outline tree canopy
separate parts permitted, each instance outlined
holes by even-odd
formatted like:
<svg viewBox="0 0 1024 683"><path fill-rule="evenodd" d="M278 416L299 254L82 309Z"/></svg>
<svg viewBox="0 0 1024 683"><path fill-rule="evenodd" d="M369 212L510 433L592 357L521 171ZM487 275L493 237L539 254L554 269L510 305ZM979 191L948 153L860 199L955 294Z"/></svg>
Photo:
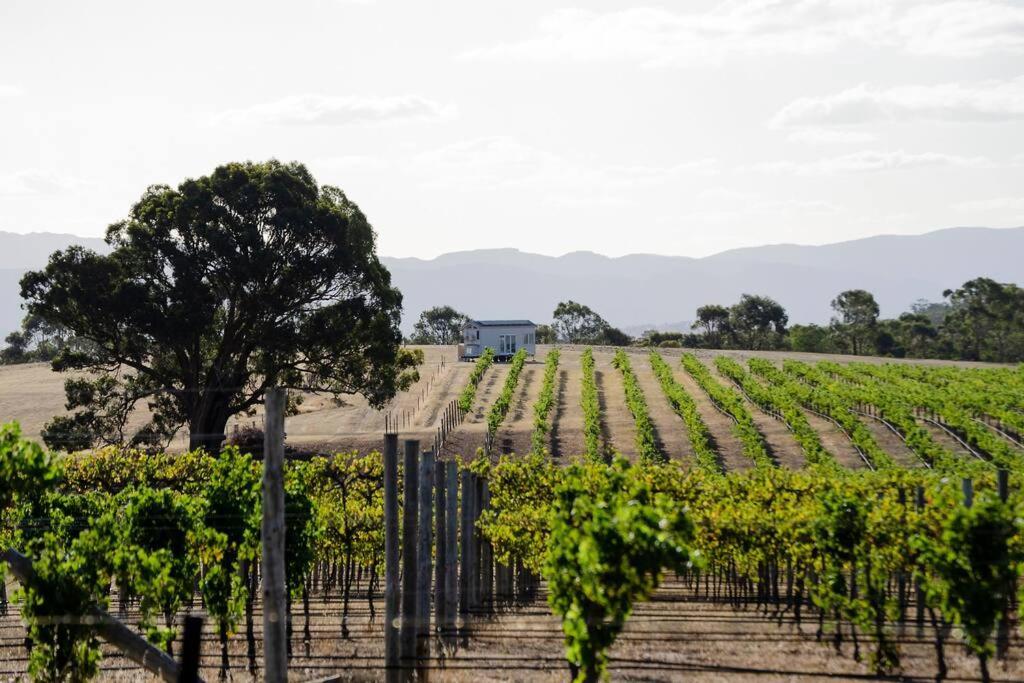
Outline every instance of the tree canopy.
<svg viewBox="0 0 1024 683"><path fill-rule="evenodd" d="M756 295L743 294L739 302L730 309L729 327L738 340L748 349L763 349L775 347L786 331L788 316L783 306L770 297Z"/></svg>
<svg viewBox="0 0 1024 683"><path fill-rule="evenodd" d="M628 345L633 340L626 333L612 326L600 315L584 304L569 300L558 304L554 310L552 327L557 338L563 341L574 344L603 344L615 346Z"/></svg>
<svg viewBox="0 0 1024 683"><path fill-rule="evenodd" d="M469 317L450 306L438 306L423 311L414 326L414 332L410 340L413 344L436 345L447 345L456 344L461 341L463 328Z"/></svg>
<svg viewBox="0 0 1024 683"><path fill-rule="evenodd" d="M178 187L150 186L124 219L107 229L108 256L75 246L53 254L44 270L27 273L20 283L28 312L50 325L66 329L84 344L62 350L52 362L56 371L85 370L96 374L67 382L67 409L77 411L70 417L57 417L45 430L51 445L81 445L80 435L107 441L119 440L132 409L145 401L153 418L136 436L136 440L165 439L184 424L189 430L191 447L219 448L228 418L261 402L268 386L341 394L360 393L378 407L415 379L416 356L402 350L399 326L402 298L375 253L375 234L363 213L339 188L320 186L302 164L273 162L227 164L202 177L183 181Z"/></svg>
<svg viewBox="0 0 1024 683"><path fill-rule="evenodd" d="M877 323L880 310L877 302L871 293L861 289L842 291L830 304L837 315L832 319L832 324L838 335L846 340L853 355L860 355L870 348L876 334Z"/></svg>

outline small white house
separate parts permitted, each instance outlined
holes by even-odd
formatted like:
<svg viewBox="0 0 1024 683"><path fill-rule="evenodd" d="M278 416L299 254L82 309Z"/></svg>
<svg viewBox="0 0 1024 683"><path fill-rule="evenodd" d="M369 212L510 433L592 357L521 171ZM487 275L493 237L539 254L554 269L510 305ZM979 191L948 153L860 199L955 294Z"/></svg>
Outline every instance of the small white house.
<svg viewBox="0 0 1024 683"><path fill-rule="evenodd" d="M477 358L488 348L493 348L497 361L507 361L521 348L525 348L529 355L535 355L536 335L536 325L528 320L470 320L463 326L463 342L459 347L459 355L462 360L472 360Z"/></svg>

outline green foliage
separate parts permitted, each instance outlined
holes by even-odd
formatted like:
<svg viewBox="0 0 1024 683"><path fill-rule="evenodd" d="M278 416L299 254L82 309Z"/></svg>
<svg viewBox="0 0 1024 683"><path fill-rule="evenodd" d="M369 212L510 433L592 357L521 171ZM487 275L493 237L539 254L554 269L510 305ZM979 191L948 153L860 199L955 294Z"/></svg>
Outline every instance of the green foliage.
<svg viewBox="0 0 1024 683"><path fill-rule="evenodd" d="M510 566L518 559L531 571L538 573L542 570L550 528L550 510L556 484L563 477L563 471L541 452L537 451L525 457L503 455L488 473L491 507L482 512L479 527L495 548L495 560Z"/></svg>
<svg viewBox="0 0 1024 683"><path fill-rule="evenodd" d="M518 381L526 360L526 350L521 348L513 356L510 369L500 393L494 402L487 416L487 433L489 437L493 437L504 420L511 405Z"/></svg>
<svg viewBox="0 0 1024 683"><path fill-rule="evenodd" d="M118 585L125 589L124 597L140 597L141 625L150 640L170 651L175 636L174 617L183 605L192 598L195 578L199 573L198 541L202 534L202 502L198 499L164 489L139 488L127 491L119 496L115 507L95 522L94 526L108 543L105 553ZM157 616L164 618L162 627L155 622Z"/></svg>
<svg viewBox="0 0 1024 683"><path fill-rule="evenodd" d="M188 426L192 447L217 452L229 417L261 403L267 386L283 386L334 394L361 393L377 408L415 380L415 357L404 351L399 327L402 299L376 255L374 230L359 208L337 188L319 185L303 165L271 162L227 164L202 177L186 180L176 188L153 186L131 207L127 219L109 227L106 237L111 253L103 255L75 246L52 254L45 269L27 273L20 282L28 313L91 343L64 349L53 361L54 370L99 373L80 380L74 390L86 402L70 401L81 410L81 423L54 425L53 431L93 427L91 434L108 442L117 437L137 405L144 402L154 418L140 433L147 438L167 436L183 424Z"/></svg>
<svg viewBox="0 0 1024 683"><path fill-rule="evenodd" d="M218 633L223 638L233 633L242 612L247 591L240 572L241 561L257 559L260 540L261 508L261 476L251 458L230 447L223 450L211 467L209 479L204 483L202 494L207 503L204 519L205 527L201 541L201 560L204 570L200 583L207 609Z"/></svg>
<svg viewBox="0 0 1024 683"><path fill-rule="evenodd" d="M414 331L410 341L415 344L434 345L449 345L458 343L462 340L463 327L469 320L468 316L455 310L450 306L440 306L424 310L420 315L414 326Z"/></svg>
<svg viewBox="0 0 1024 683"><path fill-rule="evenodd" d="M531 453L543 453L547 447L547 436L550 430L549 419L550 413L555 403L555 382L558 371L560 354L558 349L550 349L545 360L544 372L541 389L534 406L534 424L531 439Z"/></svg>
<svg viewBox="0 0 1024 683"><path fill-rule="evenodd" d="M89 680L97 674L101 653L94 627L86 616L93 606L105 606L110 577L102 550L107 547L107 542L94 531L89 531L69 542L50 532L44 533L36 542L33 555L34 577L23 589L22 615L28 626L28 636L32 643L28 666L29 673L34 681L76 683ZM71 618L53 618L66 615Z"/></svg>
<svg viewBox="0 0 1024 683"><path fill-rule="evenodd" d="M684 570L691 560L692 525L676 503L667 495L654 492L642 474L623 459L617 458L609 465L575 465L570 467L554 492L550 536L544 574L548 582L550 606L561 619L566 639L566 656L576 681L596 681L605 675L608 649L621 631L636 602L648 599L659 584L665 569Z"/></svg>
<svg viewBox="0 0 1024 683"><path fill-rule="evenodd" d="M721 373L738 384L750 399L764 410L781 417L800 445L807 461L813 465L834 467L838 465L824 448L817 433L810 425L797 404L785 390L761 383L746 372L738 362L726 356L718 356L715 360L716 366Z"/></svg>
<svg viewBox="0 0 1024 683"><path fill-rule="evenodd" d="M918 572L924 582L930 603L938 606L944 616L962 629L967 647L979 660L984 679L988 680L987 661L994 654L993 631L1008 607L1024 561L1024 551L1019 543L1020 523L1011 506L990 494L980 496L972 507L957 505L934 525L924 527L912 540L912 545L919 557Z"/></svg>
<svg viewBox="0 0 1024 683"><path fill-rule="evenodd" d="M311 493L310 485L313 474L312 466L307 463L295 462L286 467L285 490L285 516L286 522L285 545L285 567L287 587L293 597L300 594L314 563L318 539L318 530L315 514L315 501Z"/></svg>
<svg viewBox="0 0 1024 683"><path fill-rule="evenodd" d="M609 328L609 324L598 314L584 304L570 300L558 303L553 313L553 322L552 326L558 339L573 344L599 344L605 341L605 331Z"/></svg>
<svg viewBox="0 0 1024 683"><path fill-rule="evenodd" d="M618 349L613 359L613 365L622 373L626 403L634 419L635 431L635 441L638 457L642 463L664 462L668 458L657 448L653 425L650 418L646 401L643 391L635 374L632 369L629 358L625 351Z"/></svg>
<svg viewBox="0 0 1024 683"><path fill-rule="evenodd" d="M606 452L602 445L600 421L600 407L595 375L595 366L592 349L588 347L581 353L581 367L582 371L581 390L581 405L583 416L583 429L585 445L585 454L588 459L594 462L606 461L608 457Z"/></svg>
<svg viewBox="0 0 1024 683"><path fill-rule="evenodd" d="M655 375L658 379L662 389L676 413L683 419L694 452L698 467L710 473L722 473L722 466L712 445L710 434L693 399L675 379L669 366L657 352L650 352L650 362Z"/></svg>
<svg viewBox="0 0 1024 683"><path fill-rule="evenodd" d="M723 386L713 377L708 369L693 354L684 354L682 358L683 367L718 407L734 419L734 430L742 445L744 453L759 467L769 467L774 466L763 437L757 429L752 417L744 404L742 396L732 388Z"/></svg>
<svg viewBox="0 0 1024 683"><path fill-rule="evenodd" d="M873 468L880 469L896 467L891 457L880 447L868 428L863 424L854 411L854 404L838 393L796 379L808 366L787 360L784 364L785 373L764 359L751 358L748 365L754 373L787 392L796 401L802 405L834 420L847 435L857 450Z"/></svg>
<svg viewBox="0 0 1024 683"><path fill-rule="evenodd" d="M478 386L488 368L493 364L495 355L494 350L488 346L475 362L475 365L465 386L458 399L458 404L462 411L467 412L472 408Z"/></svg>
<svg viewBox="0 0 1024 683"><path fill-rule="evenodd" d="M40 493L52 487L59 480L59 472L49 454L37 444L22 437L20 427L16 421L0 425L0 513L13 504L19 495Z"/></svg>

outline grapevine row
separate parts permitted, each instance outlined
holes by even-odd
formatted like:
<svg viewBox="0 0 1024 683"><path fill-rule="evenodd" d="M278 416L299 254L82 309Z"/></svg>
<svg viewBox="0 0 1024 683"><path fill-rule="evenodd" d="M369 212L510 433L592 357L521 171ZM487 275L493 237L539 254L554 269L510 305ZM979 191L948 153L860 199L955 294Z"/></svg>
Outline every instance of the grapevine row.
<svg viewBox="0 0 1024 683"><path fill-rule="evenodd" d="M651 351L650 362L655 375L658 379L664 393L675 411L684 421L698 467L707 471L720 473L722 469L717 454L712 446L711 436L692 397L674 378L671 368L658 353Z"/></svg>
<svg viewBox="0 0 1024 683"><path fill-rule="evenodd" d="M560 354L558 349L551 349L546 356L542 385L539 396L534 406L534 425L531 437L531 450L534 454L543 452L547 446L547 437L550 430L549 416L555 402L555 382L557 374Z"/></svg>
<svg viewBox="0 0 1024 683"><path fill-rule="evenodd" d="M468 380L458 399L458 405L463 412L469 412L473 404L478 386L486 371L494 362L495 354L492 348L488 347L477 360Z"/></svg>
<svg viewBox="0 0 1024 683"><path fill-rule="evenodd" d="M1023 453L1017 452L999 437L973 419L969 412L959 406L965 397L961 394L954 396L943 390L934 388L901 376L898 369L889 366L869 367L858 364L845 368L840 366L837 371L849 378L863 382L881 393L892 391L897 392L913 405L928 409L938 415L942 421L962 436L968 444L984 453L998 466L1011 468L1021 466Z"/></svg>
<svg viewBox="0 0 1024 683"><path fill-rule="evenodd" d="M868 428L862 423L853 409L853 403L835 393L795 380L792 375L782 371L766 360L752 357L748 362L752 371L775 386L784 390L795 400L802 405L833 420L844 432L858 452L871 468L882 469L896 466L889 455L881 448Z"/></svg>
<svg viewBox="0 0 1024 683"><path fill-rule="evenodd" d="M683 367L718 407L734 419L734 430L742 445L744 453L758 466L775 466L763 437L757 429L752 417L744 404L741 396L734 390L719 383L705 366L693 354L684 354L682 358Z"/></svg>
<svg viewBox="0 0 1024 683"><path fill-rule="evenodd" d="M487 415L487 434L489 439L494 436L504 420L512 403L514 393L527 356L525 349L519 349L513 356L510 369L500 393L493 404Z"/></svg>
<svg viewBox="0 0 1024 683"><path fill-rule="evenodd" d="M601 445L600 408L595 373L595 366L592 349L588 347L581 354L582 381L581 386L581 405L583 416L583 428L586 457L592 461L597 462L605 460L605 454Z"/></svg>
<svg viewBox="0 0 1024 683"><path fill-rule="evenodd" d="M660 462L666 460L665 455L657 447L653 425L650 418L645 397L633 370L628 356L623 350L618 349L613 358L613 365L622 374L626 403L628 408L634 419L635 431L635 444L638 456L641 462Z"/></svg>
<svg viewBox="0 0 1024 683"><path fill-rule="evenodd" d="M833 467L838 466L832 455L825 450L817 433L811 426L797 404L785 390L759 382L752 376L736 361L726 356L718 356L715 362L717 367L722 374L737 383L751 400L767 412L781 417L800 445L807 461L812 464Z"/></svg>

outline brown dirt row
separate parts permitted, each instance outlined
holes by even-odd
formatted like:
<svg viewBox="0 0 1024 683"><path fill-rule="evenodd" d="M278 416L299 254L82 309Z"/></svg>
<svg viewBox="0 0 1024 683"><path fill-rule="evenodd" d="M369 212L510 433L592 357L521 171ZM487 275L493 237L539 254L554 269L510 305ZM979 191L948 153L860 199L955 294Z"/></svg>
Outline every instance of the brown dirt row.
<svg viewBox="0 0 1024 683"><path fill-rule="evenodd" d="M421 347L426 357L419 382L398 396L383 410L374 410L359 396L346 397L340 404L322 395L307 395L298 415L287 419L286 430L290 442L308 450L367 450L381 447L385 413L399 417L401 437L419 438L426 444L433 439L442 411L462 390L474 365L456 361L454 347ZM29 436L37 438L44 423L63 409L63 376L52 372L45 364L0 367L0 420L18 419ZM580 347L563 346L556 386L557 400L551 416L550 450L554 458L564 462L583 453L582 418L580 407ZM630 457L635 457L635 425L625 403L621 374L611 364L615 349L598 347L594 349L602 413L602 426L608 446ZM683 422L671 410L642 350L630 349L632 364L645 395L660 446L671 459L692 460L692 449ZM498 434L497 452L524 452L529 449L533 406L539 393L544 361L549 347L540 346L536 358L525 367L510 414ZM680 349L661 349L679 381L696 402L727 469L744 469L751 466L734 434L729 418L721 414L679 366ZM500 365L489 371L480 388L474 409L450 440L445 452L471 456L483 442L486 413L502 386L508 367ZM782 465L800 467L804 459L796 441L784 426L751 405L751 414ZM834 425L808 413L808 420L821 436L824 445L846 466L859 467L862 463L847 439ZM783 358L796 358L812 362L825 358L842 362L853 358L772 352L696 351L696 355L716 374L714 356L725 353L742 362L754 355L780 363ZM912 468L922 464L897 437L876 421L864 417L865 424L897 462ZM964 450L947 435L929 425L937 440L959 454ZM239 418L234 423L262 423L260 412ZM857 358L861 362L889 362L893 359ZM174 445L184 447L181 438Z"/></svg>
<svg viewBox="0 0 1024 683"><path fill-rule="evenodd" d="M784 423L770 416L760 409L753 401L749 400L741 389L731 380L720 373L714 363L705 363L714 378L723 385L735 389L743 398L744 403L758 430L764 438L773 459L781 466L791 469L799 469L805 466L806 462L801 447Z"/></svg>
<svg viewBox="0 0 1024 683"><path fill-rule="evenodd" d="M875 680L867 663L854 661L852 644L847 637L839 653L829 643L830 623L822 643L815 640L816 620L809 615L798 625L790 612L766 617L752 608L739 611L721 602L709 602L682 583L669 578L652 600L638 605L610 652L610 671L612 680L641 681L854 681ZM567 673L560 626L541 596L534 602L493 617L476 617L470 623L467 644L431 663L437 680L473 683L484 681L565 681ZM305 620L299 600L293 606L293 655L290 666L291 680L383 681L382 595L373 595L374 620L371 616L364 583L356 587L349 615L349 638L341 638L341 607L339 594L315 592L311 599L308 650L304 638ZM926 626L918 635L912 626L899 638L903 680L934 680L933 630ZM27 665L23 627L14 604L7 617L0 617L0 681L23 678ZM256 677L249 675L244 622L229 642L230 681L262 680L262 611L257 601L254 617ZM99 681L155 680L105 645ZM953 635L946 646L950 681L978 680L977 662L956 645ZM1006 664L991 665L994 681L1024 681L1024 644L1015 632ZM221 649L210 627L205 628L202 646L201 673L206 680L217 680ZM872 644L866 634L861 634L860 646L865 658ZM128 623L137 622L138 613L130 609ZM435 657L440 651L435 641L430 648ZM194 614L206 616L198 604Z"/></svg>

